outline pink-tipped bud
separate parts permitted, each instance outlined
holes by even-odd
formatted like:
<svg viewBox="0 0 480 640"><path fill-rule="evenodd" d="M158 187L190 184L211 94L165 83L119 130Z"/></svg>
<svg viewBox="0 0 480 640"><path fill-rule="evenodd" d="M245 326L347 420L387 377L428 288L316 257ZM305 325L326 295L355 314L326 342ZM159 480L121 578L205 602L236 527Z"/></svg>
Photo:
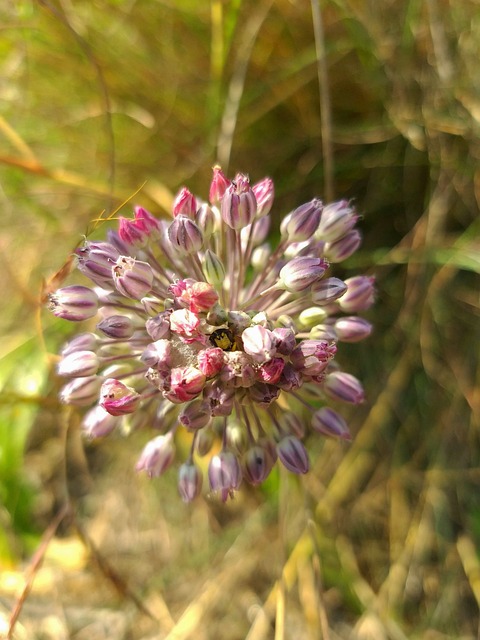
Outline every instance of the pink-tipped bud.
<svg viewBox="0 0 480 640"><path fill-rule="evenodd" d="M191 219L184 215L178 215L168 228L168 237L172 245L179 253L188 255L199 251L203 245L204 241L204 236L199 226Z"/></svg>
<svg viewBox="0 0 480 640"><path fill-rule="evenodd" d="M358 230L353 229L340 239L332 243L325 243L323 253L327 259L333 262L342 262L355 253L361 244L362 240L362 236Z"/></svg>
<svg viewBox="0 0 480 640"><path fill-rule="evenodd" d="M186 306L192 313L200 313L209 311L218 301L218 295L213 286L206 282L194 282L188 284L182 293L178 298L179 303Z"/></svg>
<svg viewBox="0 0 480 640"><path fill-rule="evenodd" d="M220 348L216 347L212 347L200 351L197 356L198 368L207 378L211 378L217 375L224 365L224 360L225 352Z"/></svg>
<svg viewBox="0 0 480 640"><path fill-rule="evenodd" d="M274 184L271 178L267 177L253 185L252 189L256 198L257 206L257 218L261 218L265 216L270 212L274 198Z"/></svg>
<svg viewBox="0 0 480 640"><path fill-rule="evenodd" d="M98 308L98 298L95 292L87 287L79 285L71 285L60 289L49 295L48 308L55 316L71 321L77 322L89 319L96 315Z"/></svg>
<svg viewBox="0 0 480 640"><path fill-rule="evenodd" d="M135 467L137 471L145 471L150 478L160 476L169 468L173 461L175 456L175 448L173 442L173 437L171 433L158 436L147 443L143 450Z"/></svg>
<svg viewBox="0 0 480 640"><path fill-rule="evenodd" d="M242 471L238 459L232 452L224 450L211 458L208 469L208 474L211 491L220 493L224 502L232 492L240 487L242 479Z"/></svg>
<svg viewBox="0 0 480 640"><path fill-rule="evenodd" d="M179 415L179 422L189 430L195 431L204 427L207 426L211 419L211 413L207 402L200 398L197 398L190 402L184 407Z"/></svg>
<svg viewBox="0 0 480 640"><path fill-rule="evenodd" d="M173 204L173 217L175 218L180 215L184 215L188 217L193 220L195 216L197 209L197 202L195 197L186 187L182 187L181 189L175 198Z"/></svg>
<svg viewBox="0 0 480 640"><path fill-rule="evenodd" d="M112 270L115 287L120 293L128 298L139 300L148 294L152 290L154 276L151 266L146 262L139 261L129 256L120 256Z"/></svg>
<svg viewBox="0 0 480 640"><path fill-rule="evenodd" d="M285 289L290 292L299 292L303 291L322 278L328 266L328 262L322 258L298 257L288 262L280 271L278 284L279 288Z"/></svg>
<svg viewBox="0 0 480 640"><path fill-rule="evenodd" d="M285 364L285 359L278 357L273 357L270 361L260 366L257 371L257 375L259 380L268 384L276 384L279 380L282 374Z"/></svg>
<svg viewBox="0 0 480 640"><path fill-rule="evenodd" d="M245 352L253 358L257 363L261 364L269 361L274 355L276 351L276 341L273 332L260 325L255 325L245 329L242 334L242 341Z"/></svg>
<svg viewBox="0 0 480 640"><path fill-rule="evenodd" d="M141 397L133 388L129 387L115 378L108 378L102 385L100 391L100 405L109 413L114 416L120 416L132 413L138 408Z"/></svg>
<svg viewBox="0 0 480 640"><path fill-rule="evenodd" d="M356 343L366 338L371 334L373 327L371 323L361 317L355 316L348 316L336 320L334 325L338 340L345 342Z"/></svg>
<svg viewBox="0 0 480 640"><path fill-rule="evenodd" d="M94 376L87 376L89 377L75 378L65 385L60 392L60 399L63 403L76 406L87 406L92 404L97 398L101 382L101 378Z"/></svg>
<svg viewBox="0 0 480 640"><path fill-rule="evenodd" d="M281 223L280 229L282 236L287 237L289 242L298 242L308 240L315 232L318 226L323 207L322 202L316 198L302 205L286 216Z"/></svg>
<svg viewBox="0 0 480 640"><path fill-rule="evenodd" d="M76 351L62 358L57 367L57 371L58 375L66 377L85 377L95 375L97 372L100 364L97 355L92 351Z"/></svg>
<svg viewBox="0 0 480 640"><path fill-rule="evenodd" d="M197 338L200 334L200 318L194 313L186 309L177 309L170 314L170 325L171 331L188 340Z"/></svg>
<svg viewBox="0 0 480 640"><path fill-rule="evenodd" d="M331 408L327 407L323 407L314 413L312 420L312 428L316 431L321 434L346 440L351 440L351 435L347 424L343 417Z"/></svg>
<svg viewBox="0 0 480 640"><path fill-rule="evenodd" d="M229 185L221 201L221 215L226 225L233 229L239 230L248 225L253 221L256 213L256 202L255 195L249 183L248 177L242 174L237 174L235 180Z"/></svg>
<svg viewBox="0 0 480 640"><path fill-rule="evenodd" d="M112 269L120 255L116 247L107 242L92 242L86 241L84 245L76 250L75 253L78 259L78 269L93 282L101 287L111 288L113 284L112 279Z"/></svg>
<svg viewBox="0 0 480 640"><path fill-rule="evenodd" d="M101 406L97 405L85 414L81 426L83 434L87 437L92 439L104 437L110 434L113 430L119 426L121 419L113 416L107 412Z"/></svg>
<svg viewBox="0 0 480 640"><path fill-rule="evenodd" d="M98 323L96 328L106 335L108 337L114 339L120 339L124 340L132 337L135 330L135 325L131 318L123 315L111 315L106 318L99 323Z"/></svg>
<svg viewBox="0 0 480 640"><path fill-rule="evenodd" d="M318 227L316 235L320 240L328 242L335 242L351 230L357 221L358 217L353 208L347 200L337 201L324 207Z"/></svg>
<svg viewBox="0 0 480 640"><path fill-rule="evenodd" d="M190 502L200 495L203 483L203 475L200 468L192 462L186 462L180 466L178 473L178 488L180 496L185 503L189 503Z"/></svg>
<svg viewBox="0 0 480 640"><path fill-rule="evenodd" d="M320 305L327 305L340 297L347 291L347 287L346 283L339 279L334 277L330 277L319 281L313 284L311 290L311 298L314 303Z"/></svg>
<svg viewBox="0 0 480 640"><path fill-rule="evenodd" d="M297 370L307 375L313 376L317 376L324 371L331 359L335 356L337 346L326 341L314 340L302 340L294 350L291 355L291 362Z"/></svg>
<svg viewBox="0 0 480 640"><path fill-rule="evenodd" d="M217 165L213 167L213 176L209 192L209 200L211 204L216 205L221 201L224 195L226 190L231 183L226 177L220 167Z"/></svg>
<svg viewBox="0 0 480 640"><path fill-rule="evenodd" d="M338 301L340 308L344 311L350 313L367 310L374 303L375 297L375 278L370 276L360 275L348 279L344 282L348 287L346 292Z"/></svg>
<svg viewBox="0 0 480 640"><path fill-rule="evenodd" d="M308 472L309 468L309 461L308 454L302 442L297 438L293 436L285 436L277 445L277 450L278 456L283 465L290 471L297 474L304 474Z"/></svg>
<svg viewBox="0 0 480 640"><path fill-rule="evenodd" d="M171 369L170 385L170 389L164 392L164 396L173 403L179 404L193 399L200 394L205 385L206 379L205 375L195 367L188 366L186 367L179 367Z"/></svg>
<svg viewBox="0 0 480 640"><path fill-rule="evenodd" d="M363 387L356 377L343 371L336 371L326 375L324 385L325 391L332 397L339 400L354 404L359 404L363 402L365 398Z"/></svg>

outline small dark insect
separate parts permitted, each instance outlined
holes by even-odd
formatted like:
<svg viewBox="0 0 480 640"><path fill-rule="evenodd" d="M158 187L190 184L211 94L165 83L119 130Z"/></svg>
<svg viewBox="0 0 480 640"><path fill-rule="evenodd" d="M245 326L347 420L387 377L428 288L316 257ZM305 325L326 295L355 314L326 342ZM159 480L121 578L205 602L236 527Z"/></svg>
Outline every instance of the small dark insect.
<svg viewBox="0 0 480 640"><path fill-rule="evenodd" d="M229 329L221 328L214 331L210 336L210 342L215 346L220 348L225 351L234 351L238 348L233 333Z"/></svg>

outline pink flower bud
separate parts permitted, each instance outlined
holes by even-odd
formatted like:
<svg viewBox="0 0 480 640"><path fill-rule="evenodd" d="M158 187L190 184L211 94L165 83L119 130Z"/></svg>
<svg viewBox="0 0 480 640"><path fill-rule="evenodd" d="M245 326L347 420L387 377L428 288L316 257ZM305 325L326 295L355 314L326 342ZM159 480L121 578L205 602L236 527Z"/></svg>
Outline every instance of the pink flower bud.
<svg viewBox="0 0 480 640"><path fill-rule="evenodd" d="M255 361L261 364L270 360L276 352L275 337L271 331L260 325L255 325L245 329L241 336L245 352L251 356Z"/></svg>
<svg viewBox="0 0 480 640"><path fill-rule="evenodd" d="M326 375L324 386L325 391L333 398L354 404L361 404L365 399L363 387L356 377L343 371L335 371Z"/></svg>
<svg viewBox="0 0 480 640"><path fill-rule="evenodd" d="M179 309L172 312L170 316L170 327L173 332L187 339L199 337L200 331L200 318L193 312L186 309Z"/></svg>
<svg viewBox="0 0 480 640"><path fill-rule="evenodd" d="M172 245L179 253L188 255L199 251L203 245L204 237L200 227L191 219L184 215L178 215L168 228L168 237Z"/></svg>
<svg viewBox="0 0 480 640"><path fill-rule="evenodd" d="M313 284L311 290L311 298L314 303L320 305L326 305L339 298L347 291L347 287L346 283L339 279L334 277L330 277L319 281Z"/></svg>
<svg viewBox="0 0 480 640"><path fill-rule="evenodd" d="M233 229L240 229L250 224L254 218L256 213L256 202L255 195L249 184L248 177L242 174L237 174L236 178L227 188L221 202L221 215L226 225Z"/></svg>
<svg viewBox="0 0 480 640"><path fill-rule="evenodd" d="M113 416L103 409L103 407L97 405L92 409L86 413L82 421L81 427L83 432L87 437L92 439L104 437L110 434L113 430L119 426L121 419Z"/></svg>
<svg viewBox="0 0 480 640"><path fill-rule="evenodd" d="M87 406L93 403L97 398L101 382L101 378L94 376L87 376L89 377L75 378L65 385L60 392L60 399L63 403L78 406Z"/></svg>
<svg viewBox="0 0 480 640"><path fill-rule="evenodd" d="M218 295L212 285L205 282L193 282L192 284L188 284L186 288L179 297L179 302L187 307L191 312L198 313L209 311L218 301Z"/></svg>
<svg viewBox="0 0 480 640"><path fill-rule="evenodd" d="M100 405L109 413L114 416L126 415L132 413L138 408L141 397L133 388L129 387L115 378L108 378L102 385L100 391Z"/></svg>
<svg viewBox="0 0 480 640"><path fill-rule="evenodd" d="M279 459L288 470L297 474L304 474L308 472L309 468L309 461L308 454L302 442L297 438L293 436L285 436L277 445L277 451Z"/></svg>
<svg viewBox="0 0 480 640"><path fill-rule="evenodd" d="M74 377L85 377L95 375L97 372L100 364L97 355L92 351L75 351L66 356L64 356L57 366L57 372L59 376Z"/></svg>
<svg viewBox="0 0 480 640"><path fill-rule="evenodd" d="M178 474L178 489L182 500L186 503L190 502L200 495L203 482L203 476L199 467L192 462L186 462L180 466Z"/></svg>
<svg viewBox="0 0 480 640"><path fill-rule="evenodd" d="M270 212L274 198L274 184L271 178L266 177L257 183L252 187L257 203L257 218L261 218L265 216Z"/></svg>
<svg viewBox="0 0 480 640"><path fill-rule="evenodd" d="M75 253L78 259L78 269L98 286L111 288L113 286L112 275L112 269L119 257L119 251L111 244L107 242L92 242L86 241L84 245L76 250Z"/></svg>
<svg viewBox="0 0 480 640"><path fill-rule="evenodd" d="M359 231L355 229L353 229L344 236L333 243L326 243L323 252L326 258L333 262L342 262L355 253L361 244L362 237Z"/></svg>
<svg viewBox="0 0 480 640"><path fill-rule="evenodd" d="M197 202L195 197L186 187L182 187L181 189L175 198L173 204L173 214L174 218L180 215L184 215L193 220L194 220L197 209Z"/></svg>
<svg viewBox="0 0 480 640"><path fill-rule="evenodd" d="M328 263L322 258L301 257L293 259L289 262L280 270L278 286L290 292L298 292L303 291L322 278L325 272L328 267Z"/></svg>
<svg viewBox="0 0 480 640"><path fill-rule="evenodd" d="M132 337L135 330L135 325L130 317L122 315L111 315L106 318L97 324L97 328L108 337L114 339L120 339L124 340Z"/></svg>
<svg viewBox="0 0 480 640"><path fill-rule="evenodd" d="M207 402L199 397L190 402L184 407L179 415L179 419L180 423L190 430L195 431L204 427L211 421L211 415L210 410Z"/></svg>
<svg viewBox="0 0 480 640"><path fill-rule="evenodd" d="M324 207L318 227L317 233L317 237L322 240L328 242L334 242L344 236L356 223L358 216L347 200L337 201Z"/></svg>
<svg viewBox="0 0 480 640"><path fill-rule="evenodd" d="M127 256L120 256L112 270L115 287L121 294L127 297L139 300L151 291L154 277L152 269L148 263L139 261Z"/></svg>
<svg viewBox="0 0 480 640"><path fill-rule="evenodd" d="M169 433L165 435L161 435L149 441L143 450L135 467L137 471L145 471L150 478L160 476L169 468L173 461L175 456L175 451L172 434Z"/></svg>
<svg viewBox="0 0 480 640"><path fill-rule="evenodd" d="M342 416L332 409L328 407L323 407L314 413L312 420L312 427L315 431L328 436L337 437L346 440L351 440L351 436L346 422Z"/></svg>
<svg viewBox="0 0 480 640"><path fill-rule="evenodd" d="M268 384L276 384L279 380L283 371L285 364L284 359L279 357L274 357L268 362L260 366L257 371L257 375L260 380Z"/></svg>
<svg viewBox="0 0 480 640"><path fill-rule="evenodd" d="M189 366L185 367L179 367L171 369L170 389L163 394L167 399L176 404L186 402L195 398L203 389L205 385L206 379L205 375L195 367Z"/></svg>
<svg viewBox="0 0 480 640"><path fill-rule="evenodd" d="M209 192L209 199L210 203L215 205L219 203L222 199L228 186L232 183L225 176L221 169L218 165L213 167L213 176Z"/></svg>
<svg viewBox="0 0 480 640"><path fill-rule="evenodd" d="M214 347L201 350L197 356L198 368L208 379L218 374L224 365L224 356L225 352L221 348Z"/></svg>
<svg viewBox="0 0 480 640"><path fill-rule="evenodd" d="M371 323L364 319L357 316L350 316L337 319L334 326L337 336L340 341L353 343L358 342L368 337L371 333L373 328Z"/></svg>
<svg viewBox="0 0 480 640"><path fill-rule="evenodd" d="M317 376L323 372L327 366L329 362L334 356L336 352L336 345L326 341L314 340L302 340L292 353L290 357L293 365L298 371L310 376Z"/></svg>
<svg viewBox="0 0 480 640"><path fill-rule="evenodd" d="M209 464L208 473L209 481L211 490L215 492L219 491L224 502L232 492L240 487L242 479L242 473L240 465L237 458L232 452L224 450L212 457Z"/></svg>
<svg viewBox="0 0 480 640"><path fill-rule="evenodd" d="M146 346L140 358L148 367L153 367L162 372L167 371L171 368L172 358L171 354L172 350L172 345L170 341L166 339L160 339Z"/></svg>
<svg viewBox="0 0 480 640"><path fill-rule="evenodd" d="M343 311L350 313L366 310L374 303L375 297L375 278L370 276L360 275L348 279L344 282L348 286L346 293L337 301Z"/></svg>
<svg viewBox="0 0 480 640"><path fill-rule="evenodd" d="M84 286L78 285L71 285L60 289L49 295L48 308L55 316L68 320L76 322L86 320L95 316L98 309L98 297L94 291Z"/></svg>
<svg viewBox="0 0 480 640"><path fill-rule="evenodd" d="M307 240L314 234L318 226L323 207L322 201L314 199L302 205L286 216L281 223L280 229L282 236L286 236L290 242L297 242Z"/></svg>

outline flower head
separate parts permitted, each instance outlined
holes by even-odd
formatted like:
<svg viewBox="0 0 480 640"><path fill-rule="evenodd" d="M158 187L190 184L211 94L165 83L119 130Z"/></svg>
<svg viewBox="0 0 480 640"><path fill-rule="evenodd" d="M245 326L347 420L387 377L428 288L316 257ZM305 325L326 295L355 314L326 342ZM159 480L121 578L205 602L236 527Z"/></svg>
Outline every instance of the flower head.
<svg viewBox="0 0 480 640"><path fill-rule="evenodd" d="M175 460L175 431L184 428L191 439L191 452L179 467L178 486L182 499L189 502L201 493L203 477L195 458L213 452L208 465L209 488L225 500L239 488L243 479L256 486L267 478L278 459L290 472L304 474L310 467L304 437L310 432L350 439L347 423L328 403L332 402L361 403L364 396L361 383L334 363L338 342L357 342L369 336L372 326L356 313L367 309L374 301L374 279L358 275L344 282L332 274L332 262L343 260L357 250L361 237L355 226L358 217L349 201L342 201L325 205L316 197L285 216L281 224L279 245L271 247L267 240L274 200L274 184L268 177L251 186L248 176L239 173L231 181L215 166L207 203L183 187L173 203L173 219L168 225L141 207L135 208L133 219L121 218L118 232L109 231L108 242L88 242L77 251L78 269L101 289L75 285L60 290L50 296L50 308L56 316L73 321L88 320L98 313L96 333L81 333L63 348L57 372L70 379L61 392L63 402L89 408L83 422L83 432L94 439L122 429L122 423L149 425L156 430L141 454L136 467L154 478L164 473ZM311 410L311 419L285 408L291 396Z"/></svg>

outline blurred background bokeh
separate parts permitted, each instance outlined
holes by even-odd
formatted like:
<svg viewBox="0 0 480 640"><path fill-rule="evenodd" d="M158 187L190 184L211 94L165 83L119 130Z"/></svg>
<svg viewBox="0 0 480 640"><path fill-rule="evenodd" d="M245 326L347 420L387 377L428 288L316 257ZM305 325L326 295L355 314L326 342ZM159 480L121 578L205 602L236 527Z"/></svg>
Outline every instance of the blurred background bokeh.
<svg viewBox="0 0 480 640"><path fill-rule="evenodd" d="M18 0L0 3L0 198L1 202L0 431L0 634L7 631L9 617L29 575L36 574L32 590L21 604L14 639L220 639L477 639L480 590L479 344L480 198L480 8L474 0L321 0L222 0ZM44 292L59 285L74 247L104 217L132 198L119 212L127 216L135 203L167 217L172 196L183 185L206 197L213 163L219 161L227 174L244 171L256 182L267 174L275 180L277 217L314 196L352 197L362 217L363 248L334 275L375 274L379 298L368 316L376 331L366 343L342 346L340 357L364 383L368 401L348 415L354 439L351 444L310 437L312 471L303 479L275 476L262 490L243 489L228 506L206 498L186 508L177 496L175 470L153 483L133 473L139 442L115 438L83 446L78 428L79 416L58 404L54 354L72 332L72 325L52 318L41 306ZM76 511L56 527L55 516L70 495ZM31 564L44 535L43 567ZM90 237L102 237L109 223L104 223Z"/></svg>

